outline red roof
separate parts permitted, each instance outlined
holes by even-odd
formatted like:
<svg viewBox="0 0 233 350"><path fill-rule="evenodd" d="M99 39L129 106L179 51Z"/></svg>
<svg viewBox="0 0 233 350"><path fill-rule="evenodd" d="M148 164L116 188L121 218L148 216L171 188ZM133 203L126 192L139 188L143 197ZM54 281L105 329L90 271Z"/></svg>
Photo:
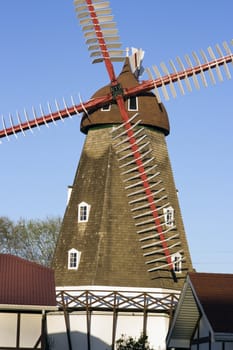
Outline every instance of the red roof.
<svg viewBox="0 0 233 350"><path fill-rule="evenodd" d="M51 269L15 256L7 254L0 254L0 279L1 283L0 292L0 305L9 304L17 305L50 306L56 306L55 283L53 270Z"/></svg>
<svg viewBox="0 0 233 350"><path fill-rule="evenodd" d="M233 333L233 274L204 273L189 273L189 276L197 296L210 323L214 331L214 332L227 333Z"/></svg>

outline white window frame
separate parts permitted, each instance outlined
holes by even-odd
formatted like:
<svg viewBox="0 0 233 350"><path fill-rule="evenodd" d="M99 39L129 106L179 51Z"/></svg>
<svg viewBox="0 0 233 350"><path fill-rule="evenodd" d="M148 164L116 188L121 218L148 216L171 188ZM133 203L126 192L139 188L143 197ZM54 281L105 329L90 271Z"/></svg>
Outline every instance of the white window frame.
<svg viewBox="0 0 233 350"><path fill-rule="evenodd" d="M85 202L81 202L80 204L79 202L78 209L78 222L88 222L90 210L90 206L89 204ZM82 210L86 210L85 216L82 212Z"/></svg>
<svg viewBox="0 0 233 350"><path fill-rule="evenodd" d="M68 269L71 270L77 270L79 265L81 254L81 252L74 248L73 248L68 251Z"/></svg>
<svg viewBox="0 0 233 350"><path fill-rule="evenodd" d="M129 98L128 99L128 111L138 111L138 97L137 96L133 96ZM136 108L130 108L131 99L134 98L135 98L136 102Z"/></svg>
<svg viewBox="0 0 233 350"><path fill-rule="evenodd" d="M176 273L182 273L182 257L181 253L178 252L172 255L172 261L175 274Z"/></svg>
<svg viewBox="0 0 233 350"><path fill-rule="evenodd" d="M168 207L163 209L164 215L164 222L167 227L173 227L174 225L174 208L171 206Z"/></svg>

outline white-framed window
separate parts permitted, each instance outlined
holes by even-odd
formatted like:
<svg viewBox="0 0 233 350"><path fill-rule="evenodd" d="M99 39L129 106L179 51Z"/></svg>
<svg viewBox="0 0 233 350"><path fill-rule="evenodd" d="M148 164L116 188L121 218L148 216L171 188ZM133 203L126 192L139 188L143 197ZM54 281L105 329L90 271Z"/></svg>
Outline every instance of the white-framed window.
<svg viewBox="0 0 233 350"><path fill-rule="evenodd" d="M179 252L172 255L172 260L173 266L175 273L181 273L182 271L182 256Z"/></svg>
<svg viewBox="0 0 233 350"><path fill-rule="evenodd" d="M80 252L77 250L73 248L68 251L68 269L72 269L76 270L78 269L79 261L80 263L81 252Z"/></svg>
<svg viewBox="0 0 233 350"><path fill-rule="evenodd" d="M169 206L169 207L163 209L164 215L164 222L166 226L170 227L174 226L174 211L173 207Z"/></svg>
<svg viewBox="0 0 233 350"><path fill-rule="evenodd" d="M90 207L90 205L85 202L81 202L78 206L78 222L87 222L89 217Z"/></svg>
<svg viewBox="0 0 233 350"><path fill-rule="evenodd" d="M106 104L108 105L104 105L101 109L101 111L110 111L111 109L111 104Z"/></svg>
<svg viewBox="0 0 233 350"><path fill-rule="evenodd" d="M138 98L135 96L131 96L128 100L128 111L138 111Z"/></svg>

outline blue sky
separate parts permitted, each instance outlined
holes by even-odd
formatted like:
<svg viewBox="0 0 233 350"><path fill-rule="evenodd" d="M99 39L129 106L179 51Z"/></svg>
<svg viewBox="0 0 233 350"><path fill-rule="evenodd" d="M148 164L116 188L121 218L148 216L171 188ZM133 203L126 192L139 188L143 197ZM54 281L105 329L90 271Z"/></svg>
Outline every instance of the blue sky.
<svg viewBox="0 0 233 350"><path fill-rule="evenodd" d="M232 100L233 80L227 80L224 74L224 82L188 93L175 99L171 98L165 105L170 118L171 132L167 139L176 185L178 189L181 209L194 265L198 271L223 272L233 272L232 229L231 225L233 188L232 182L233 172L233 162L232 158L233 142L232 132L233 126ZM72 0L15 0L9 1L3 0L0 4L0 36L1 54L0 77L0 113L7 120L9 113L14 117L17 110L23 118L24 107L31 116L31 107L34 106L39 116L39 104L45 109L48 101L53 107L55 98L62 106L62 97L70 104L70 95L78 103L78 94L86 101L97 89L109 81L103 65L92 65L84 41L83 35L75 14ZM0 215L16 220L20 218L37 218L42 219L48 216L63 216L65 208L67 186L72 184L84 139L79 130L79 116L42 129L9 140L3 139L0 146L1 188ZM136 1L111 0L111 8L116 20L123 47L141 47L145 50L144 67L150 67L163 61L168 65L169 59L174 60L178 56L184 60L184 55L221 43L226 40L228 44L233 37L232 28L233 3L229 0L223 0L219 4L209 0L190 2L184 1L152 0ZM233 76L233 65L229 66ZM116 71L121 67L116 64Z"/></svg>

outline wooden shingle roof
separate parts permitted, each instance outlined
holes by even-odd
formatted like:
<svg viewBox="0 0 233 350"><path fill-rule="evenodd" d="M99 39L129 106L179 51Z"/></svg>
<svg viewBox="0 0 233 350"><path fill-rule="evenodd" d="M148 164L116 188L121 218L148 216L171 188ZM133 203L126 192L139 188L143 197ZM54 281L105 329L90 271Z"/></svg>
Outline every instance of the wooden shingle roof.
<svg viewBox="0 0 233 350"><path fill-rule="evenodd" d="M126 99L125 104L132 125L129 130L133 131L134 138L127 132L115 100L108 110L97 109L89 112L88 116L84 114L81 123L81 130L87 134L77 170L54 254L52 265L55 271L56 287L77 286L104 286L146 288L168 288L174 290L180 290L183 285L187 272L193 270L187 241L185 233L165 138L169 131L169 123L166 111L152 93L137 95L136 109L130 110ZM131 71L128 60L127 59L118 80L122 88L137 87L139 83ZM174 259L177 252L182 260L181 269L174 278L167 263L167 258L169 254ZM69 253L74 248L79 254L80 259L77 268L69 268L68 263ZM158 229L159 225L155 221L155 210L151 210L152 197L155 206L159 212L165 238L163 244ZM174 222L168 225L165 221L164 208L170 205L174 211ZM88 221L80 221L78 209L82 203L86 203L88 208ZM96 92L93 97L97 98L110 93L110 84ZM170 249L168 254L164 252L164 245L169 245ZM138 148L137 153L133 148L132 140ZM145 170L139 169L140 161ZM150 188L151 195L147 195Z"/></svg>
<svg viewBox="0 0 233 350"><path fill-rule="evenodd" d="M140 117L141 122L140 123L141 125L145 125L162 130L167 136L170 131L170 127L167 113L165 108L163 104L158 102L155 96L152 92L137 94L138 100L138 110ZM81 132L87 133L89 129L96 126L116 124L122 124L122 118L118 108L116 102L114 101L111 106L110 110L103 113L100 108L96 108L92 111L89 111L88 115L84 113L81 122ZM123 90L126 90L133 87L138 87L140 84L132 72L131 69L128 57L127 56L125 63L121 72L117 79L121 86ZM111 95L111 86L112 85L108 84L97 91L91 98L97 98ZM135 114L135 111L128 111L129 118ZM127 99L125 99L125 106L127 109ZM133 121L135 122L139 119L137 118Z"/></svg>
<svg viewBox="0 0 233 350"><path fill-rule="evenodd" d="M56 304L54 274L52 269L40 265L9 254L0 254L0 279L1 283L0 292L0 309L11 308L24 308L29 306L33 309L43 309L54 308Z"/></svg>

